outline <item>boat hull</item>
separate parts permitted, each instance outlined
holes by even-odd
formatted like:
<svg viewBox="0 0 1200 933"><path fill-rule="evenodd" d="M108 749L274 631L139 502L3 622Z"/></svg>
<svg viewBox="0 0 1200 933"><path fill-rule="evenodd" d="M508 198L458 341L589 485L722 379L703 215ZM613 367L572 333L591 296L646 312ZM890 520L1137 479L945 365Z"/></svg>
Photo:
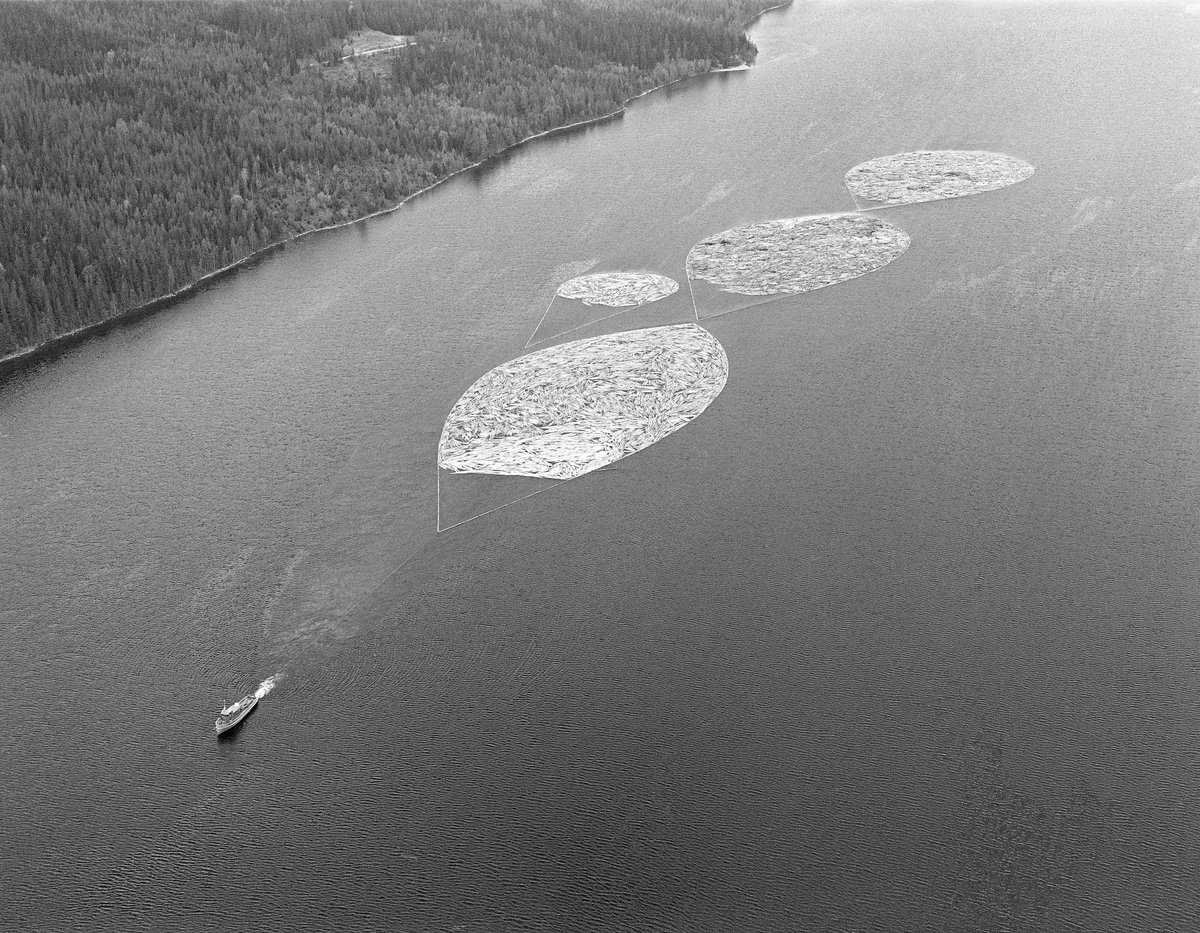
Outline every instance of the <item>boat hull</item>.
<svg viewBox="0 0 1200 933"><path fill-rule="evenodd" d="M241 701L241 708L235 713L227 717L222 716L215 721L214 730L217 735L227 732L242 722L257 705L258 700L256 696L251 695Z"/></svg>

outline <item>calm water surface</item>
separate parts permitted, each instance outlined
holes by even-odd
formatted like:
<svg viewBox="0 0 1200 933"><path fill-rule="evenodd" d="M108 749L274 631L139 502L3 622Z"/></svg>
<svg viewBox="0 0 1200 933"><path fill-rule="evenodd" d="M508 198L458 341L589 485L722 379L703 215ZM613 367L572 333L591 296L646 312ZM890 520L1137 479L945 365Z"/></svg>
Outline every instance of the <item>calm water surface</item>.
<svg viewBox="0 0 1200 933"><path fill-rule="evenodd" d="M759 65L654 94L606 126L535 144L369 223L310 238L155 318L116 332L0 385L0 795L0 928L22 930L1068 931L1193 930L1200 926L1200 634L1196 559L1200 548L1200 18L1176 4L800 3L758 21ZM566 485L437 477L436 442L450 405L483 371L570 327L570 337L695 319L682 266L692 243L739 223L854 208L841 176L866 158L920 148L991 148L1038 166L1028 182L983 196L884 210L914 241L902 259L868 277L706 321L731 358L728 388L697 422L642 453ZM676 298L590 326L550 299L560 282L583 271L656 271L685 283ZM228 742L211 736L216 709L276 673L280 684ZM539 489L540 494L438 534L444 528Z"/></svg>

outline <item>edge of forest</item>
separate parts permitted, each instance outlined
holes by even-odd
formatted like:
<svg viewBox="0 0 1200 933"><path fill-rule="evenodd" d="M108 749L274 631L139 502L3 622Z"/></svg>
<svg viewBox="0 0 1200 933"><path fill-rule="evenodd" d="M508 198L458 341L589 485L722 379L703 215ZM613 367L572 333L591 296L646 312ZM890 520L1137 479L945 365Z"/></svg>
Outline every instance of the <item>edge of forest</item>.
<svg viewBox="0 0 1200 933"><path fill-rule="evenodd" d="M694 75L688 75L641 92L623 101L620 107L606 114L554 128L526 137L490 156L447 175L427 186L380 210L338 223L300 232L267 245L232 263L208 273L176 290L102 320L59 335L47 341L0 358L0 378L7 377L79 344L168 308L233 274L254 265L301 238L342 228L397 211L408 203L460 175L506 155L531 142L587 127L599 125L622 116L633 102L650 94L678 84L708 77L717 73L750 69L753 64L735 68L714 69ZM792 0L784 0L759 11L742 24L745 31L767 13L792 5Z"/></svg>

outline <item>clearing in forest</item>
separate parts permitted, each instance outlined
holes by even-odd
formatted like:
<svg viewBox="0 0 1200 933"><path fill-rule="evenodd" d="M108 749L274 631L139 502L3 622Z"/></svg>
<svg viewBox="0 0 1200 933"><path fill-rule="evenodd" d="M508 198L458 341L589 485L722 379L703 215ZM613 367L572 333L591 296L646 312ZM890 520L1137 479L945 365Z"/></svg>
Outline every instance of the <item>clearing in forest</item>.
<svg viewBox="0 0 1200 933"><path fill-rule="evenodd" d="M391 35L372 29L365 29L352 33L347 44L344 60L351 57L365 57L377 54L381 52L402 48L415 43L415 36Z"/></svg>

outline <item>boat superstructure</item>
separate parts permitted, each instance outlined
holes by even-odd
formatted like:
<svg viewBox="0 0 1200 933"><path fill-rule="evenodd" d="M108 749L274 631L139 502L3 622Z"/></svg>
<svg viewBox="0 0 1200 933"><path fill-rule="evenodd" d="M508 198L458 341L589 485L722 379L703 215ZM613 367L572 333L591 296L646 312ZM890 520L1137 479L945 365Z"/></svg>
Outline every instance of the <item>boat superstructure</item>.
<svg viewBox="0 0 1200 933"><path fill-rule="evenodd" d="M236 702L223 708L215 723L214 729L218 735L231 729L243 720L251 711L258 702L258 697L254 694L249 694Z"/></svg>

